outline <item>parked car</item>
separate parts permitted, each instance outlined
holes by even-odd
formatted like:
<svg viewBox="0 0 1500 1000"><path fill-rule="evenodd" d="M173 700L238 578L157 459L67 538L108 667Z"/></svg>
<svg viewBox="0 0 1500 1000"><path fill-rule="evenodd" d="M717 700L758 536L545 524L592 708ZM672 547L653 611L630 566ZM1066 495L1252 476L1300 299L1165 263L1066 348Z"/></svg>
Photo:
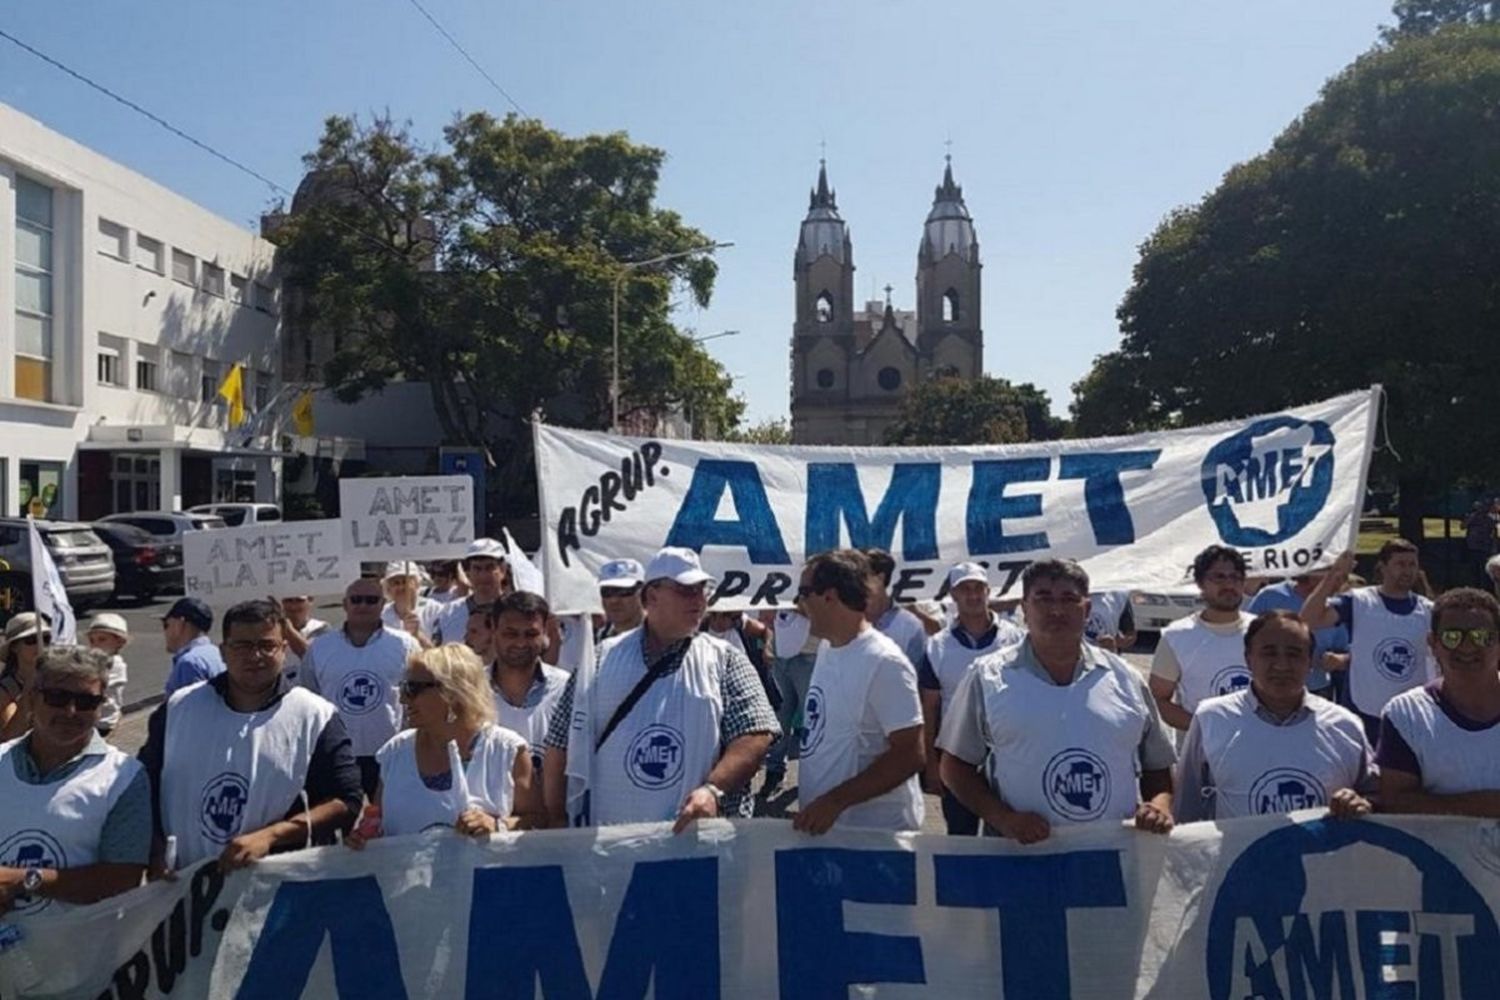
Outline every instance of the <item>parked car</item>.
<svg viewBox="0 0 1500 1000"><path fill-rule="evenodd" d="M182 591L184 579L181 543L161 540L144 529L125 523L100 522L94 525L95 532L112 550L116 573L115 595L129 594L142 602L150 601L160 591Z"/></svg>
<svg viewBox="0 0 1500 1000"><path fill-rule="evenodd" d="M234 527L270 522L278 522L282 520L282 513L278 505L263 503L231 502L196 505L188 509L190 513L221 516L227 526Z"/></svg>
<svg viewBox="0 0 1500 1000"><path fill-rule="evenodd" d="M163 543L175 543L180 548L183 534L187 531L221 528L227 526L223 519L215 515L176 511L137 511L107 515L96 523L119 523L138 527L148 532Z"/></svg>
<svg viewBox="0 0 1500 1000"><path fill-rule="evenodd" d="M1204 606L1196 586L1189 586L1160 592L1132 592L1131 597L1133 615L1138 631L1158 631L1175 621L1190 615Z"/></svg>
<svg viewBox="0 0 1500 1000"><path fill-rule="evenodd" d="M62 577L69 602L75 610L103 602L113 594L115 585L115 569L111 550L92 530L90 525L74 522L39 520L36 525ZM0 518L0 559L9 564L12 572L32 573L27 522L19 518Z"/></svg>

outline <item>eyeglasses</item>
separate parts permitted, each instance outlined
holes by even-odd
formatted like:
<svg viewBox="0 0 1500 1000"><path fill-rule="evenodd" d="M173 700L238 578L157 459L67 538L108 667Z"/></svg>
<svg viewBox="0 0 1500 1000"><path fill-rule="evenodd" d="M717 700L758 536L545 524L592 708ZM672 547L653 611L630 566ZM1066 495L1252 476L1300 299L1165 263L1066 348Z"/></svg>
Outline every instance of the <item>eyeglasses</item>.
<svg viewBox="0 0 1500 1000"><path fill-rule="evenodd" d="M1437 631L1438 642L1446 649L1452 651L1458 649L1466 637L1478 648L1484 649L1494 645L1500 637L1500 632L1494 629L1482 628L1463 629L1451 628Z"/></svg>
<svg viewBox="0 0 1500 1000"><path fill-rule="evenodd" d="M384 598L378 595L346 595L345 600L351 605L358 606L362 605L367 606L371 606L383 603Z"/></svg>
<svg viewBox="0 0 1500 1000"><path fill-rule="evenodd" d="M436 681L428 681L407 679L402 681L399 687L400 694L408 699L414 699L426 691L441 688L441 684Z"/></svg>
<svg viewBox="0 0 1500 1000"><path fill-rule="evenodd" d="M267 639L265 640L233 640L227 641L223 644L225 650L236 653L245 653L252 652L264 656L273 656L283 648L284 643L279 640Z"/></svg>
<svg viewBox="0 0 1500 1000"><path fill-rule="evenodd" d="M38 644L40 638L34 634L22 638L17 641L19 645L28 646L33 646Z"/></svg>
<svg viewBox="0 0 1500 1000"><path fill-rule="evenodd" d="M79 713L89 713L98 710L105 700L105 696L101 694L92 694L59 689L38 687L37 691L45 704L53 709L63 709L71 703Z"/></svg>

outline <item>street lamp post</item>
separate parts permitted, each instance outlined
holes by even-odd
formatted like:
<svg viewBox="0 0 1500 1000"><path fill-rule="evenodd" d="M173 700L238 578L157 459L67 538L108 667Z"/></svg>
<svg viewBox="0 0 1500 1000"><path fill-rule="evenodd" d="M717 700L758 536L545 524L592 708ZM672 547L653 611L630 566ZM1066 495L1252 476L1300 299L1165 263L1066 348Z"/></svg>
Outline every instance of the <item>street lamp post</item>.
<svg viewBox="0 0 1500 1000"><path fill-rule="evenodd" d="M612 371L611 386L612 408L612 432L618 434L620 429L619 330L619 301L623 284L633 271L674 260L706 253L733 246L733 242L721 242L692 248L682 251L659 255L648 259L622 263L613 283L612 314Z"/></svg>

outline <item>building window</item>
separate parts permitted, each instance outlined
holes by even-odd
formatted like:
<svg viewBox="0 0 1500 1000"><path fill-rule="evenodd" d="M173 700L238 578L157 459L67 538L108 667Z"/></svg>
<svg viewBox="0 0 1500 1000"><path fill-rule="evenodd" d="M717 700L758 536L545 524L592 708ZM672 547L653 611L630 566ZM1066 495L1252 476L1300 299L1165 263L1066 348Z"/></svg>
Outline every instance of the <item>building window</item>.
<svg viewBox="0 0 1500 1000"><path fill-rule="evenodd" d="M172 255L172 276L174 280L192 286L196 285L196 258L192 255L173 248Z"/></svg>
<svg viewBox="0 0 1500 1000"><path fill-rule="evenodd" d="M225 273L222 268L205 261L201 269L201 290L222 298L225 294Z"/></svg>
<svg viewBox="0 0 1500 1000"><path fill-rule="evenodd" d="M19 175L15 179L16 217L15 248L15 397L40 401L52 401L52 363L54 355L53 324L53 264L52 259L53 193L51 188Z"/></svg>
<svg viewBox="0 0 1500 1000"><path fill-rule="evenodd" d="M217 392L220 382L220 366L218 362L204 359L200 377L200 401L204 403L213 402L217 397Z"/></svg>
<svg viewBox="0 0 1500 1000"><path fill-rule="evenodd" d="M262 412L270 405L273 375L267 371L256 371L254 382L253 404L255 412Z"/></svg>
<svg viewBox="0 0 1500 1000"><path fill-rule="evenodd" d="M242 306L248 305L249 291L248 279L242 275L232 274L230 279L231 287L231 300L234 304Z"/></svg>
<svg viewBox="0 0 1500 1000"><path fill-rule="evenodd" d="M163 274L165 270L165 257L163 244L159 241L137 233L136 240L136 265L141 268L157 274Z"/></svg>
<svg viewBox="0 0 1500 1000"><path fill-rule="evenodd" d="M815 315L818 323L827 323L832 322L834 315L834 309L832 297L828 292L824 291L818 297L815 304Z"/></svg>
<svg viewBox="0 0 1500 1000"><path fill-rule="evenodd" d="M101 217L98 220L98 253L123 261L129 261L129 234L125 227Z"/></svg>
<svg viewBox="0 0 1500 1000"><path fill-rule="evenodd" d="M957 291L951 288L943 295L942 306L942 322L949 324L957 322L959 318L959 297Z"/></svg>
<svg viewBox="0 0 1500 1000"><path fill-rule="evenodd" d="M97 350L96 377L99 385L127 388L124 378L124 364L125 342L119 338L100 332Z"/></svg>
<svg viewBox="0 0 1500 1000"><path fill-rule="evenodd" d="M149 453L115 453L111 473L111 479L114 491L114 513L160 510L160 459L158 455Z"/></svg>
<svg viewBox="0 0 1500 1000"><path fill-rule="evenodd" d="M897 369L892 367L887 367L880 370L877 377L879 386L886 391L894 391L900 387L902 380L901 372Z"/></svg>
<svg viewBox="0 0 1500 1000"><path fill-rule="evenodd" d="M137 344L135 348L136 353L135 370L135 387L138 391L151 392L160 391L159 372L159 352L156 348L145 345Z"/></svg>
<svg viewBox="0 0 1500 1000"><path fill-rule="evenodd" d="M171 354L172 368L170 374L172 381L172 395L182 399L193 399L197 394L194 382L196 367L196 358L192 354L173 350Z"/></svg>
<svg viewBox="0 0 1500 1000"><path fill-rule="evenodd" d="M817 371L816 376L816 383L819 388L824 389L829 389L833 387L835 383L835 375L832 369L824 368Z"/></svg>
<svg viewBox="0 0 1500 1000"><path fill-rule="evenodd" d="M254 282L254 308L258 311L269 314L274 313L274 295L272 287L260 282Z"/></svg>

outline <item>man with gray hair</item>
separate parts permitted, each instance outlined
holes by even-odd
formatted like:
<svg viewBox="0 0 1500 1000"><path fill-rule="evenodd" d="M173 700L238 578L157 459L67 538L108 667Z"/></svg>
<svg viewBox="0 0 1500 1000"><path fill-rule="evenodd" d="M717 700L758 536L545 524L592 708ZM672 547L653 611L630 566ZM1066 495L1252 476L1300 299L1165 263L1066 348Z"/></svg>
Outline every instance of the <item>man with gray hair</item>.
<svg viewBox="0 0 1500 1000"><path fill-rule="evenodd" d="M1175 753L1145 679L1121 657L1084 641L1084 630L1090 609L1088 576L1075 562L1052 559L1031 563L1022 576L1022 603L1030 633L1023 642L978 659L956 690L936 744L943 751L941 779L964 806L984 820L987 829L1029 845L1047 838L1053 825L1133 820L1138 829L1164 834L1172 828L1172 773Z"/></svg>
<svg viewBox="0 0 1500 1000"><path fill-rule="evenodd" d="M151 840L151 806L149 782L141 764L106 743L95 729L103 705L110 666L109 656L93 650L70 646L48 648L38 659L35 681L27 692L33 729L25 736L0 747L0 917L12 911L27 916L61 906L92 903L138 886L149 859Z"/></svg>

